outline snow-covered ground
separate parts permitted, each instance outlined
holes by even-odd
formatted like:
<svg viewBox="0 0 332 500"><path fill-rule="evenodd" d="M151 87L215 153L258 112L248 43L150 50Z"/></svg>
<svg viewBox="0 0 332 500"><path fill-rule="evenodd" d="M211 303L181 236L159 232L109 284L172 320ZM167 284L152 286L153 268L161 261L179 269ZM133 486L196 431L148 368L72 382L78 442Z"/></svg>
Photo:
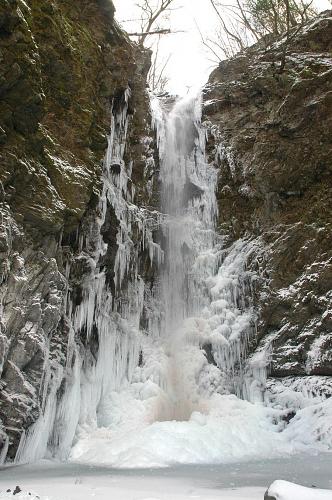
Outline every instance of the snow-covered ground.
<svg viewBox="0 0 332 500"><path fill-rule="evenodd" d="M310 488L314 486L318 488L331 489L331 493L327 491L323 497L319 497L316 488L310 489L312 496L308 497L303 496L307 490L297 490L301 495L295 496L295 490L285 489L285 484L274 484L273 488L278 487L277 491L285 496L280 496L280 500L289 500L285 493L292 492L291 500L327 500L332 497L332 454L322 454L314 456L295 456L289 459L275 459L223 465L206 465L182 466L159 469L118 469L69 463L59 463L44 461L34 465L6 467L0 470L0 500L36 500L37 495L42 500L119 500L186 500L190 499L207 500L263 500L265 491L276 479L290 481ZM23 492L13 496L12 492L18 484ZM11 492L5 493L8 488Z"/></svg>

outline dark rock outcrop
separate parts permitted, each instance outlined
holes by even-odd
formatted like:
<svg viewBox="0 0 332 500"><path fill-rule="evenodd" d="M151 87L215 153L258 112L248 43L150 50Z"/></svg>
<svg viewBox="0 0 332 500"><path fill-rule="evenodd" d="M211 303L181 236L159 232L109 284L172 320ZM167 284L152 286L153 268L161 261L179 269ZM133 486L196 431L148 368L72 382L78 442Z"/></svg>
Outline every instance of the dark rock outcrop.
<svg viewBox="0 0 332 500"><path fill-rule="evenodd" d="M220 64L212 74L204 92L204 114L210 125L209 156L219 170L219 229L228 245L240 238L259 239L256 255L246 264L259 276L254 297L259 316L258 333L251 346L251 352L259 345L270 341L272 345L271 376L332 375L332 325L331 321L332 285L332 68L331 60L332 40L332 12L325 12L292 35L288 46L286 39L278 40L268 50L257 45ZM286 54L285 66L281 68L284 50Z"/></svg>

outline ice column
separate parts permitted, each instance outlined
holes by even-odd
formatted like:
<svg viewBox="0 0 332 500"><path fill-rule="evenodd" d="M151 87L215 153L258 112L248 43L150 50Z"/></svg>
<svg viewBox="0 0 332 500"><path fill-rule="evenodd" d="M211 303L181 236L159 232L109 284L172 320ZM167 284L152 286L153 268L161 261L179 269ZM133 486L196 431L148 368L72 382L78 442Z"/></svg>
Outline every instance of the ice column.
<svg viewBox="0 0 332 500"><path fill-rule="evenodd" d="M202 396L202 386L211 391L231 391L241 395L244 382L247 351L249 339L255 332L255 314L251 297L254 275L246 269L246 264L255 250L253 242L241 240L227 248L222 236L217 235L215 227L217 211L216 193L217 187L217 170L206 162L205 147L209 125L201 123L201 96L193 98L189 97L175 102L152 100L152 107L159 145L161 187L161 210L165 217L162 227L164 241L165 263L161 271L161 294L164 307L164 320L160 334L168 356L169 364L165 385L170 401L170 411L159 418L188 418ZM207 368L197 353L199 348L216 368ZM197 347L196 351L192 349L193 344Z"/></svg>

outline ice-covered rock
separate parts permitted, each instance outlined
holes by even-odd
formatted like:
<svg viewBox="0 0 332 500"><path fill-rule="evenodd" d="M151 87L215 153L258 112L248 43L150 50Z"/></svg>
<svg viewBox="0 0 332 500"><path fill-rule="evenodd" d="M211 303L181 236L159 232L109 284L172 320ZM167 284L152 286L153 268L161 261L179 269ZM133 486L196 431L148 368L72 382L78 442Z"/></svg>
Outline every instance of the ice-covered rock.
<svg viewBox="0 0 332 500"><path fill-rule="evenodd" d="M247 272L255 271L257 276L253 296L253 305L258 313L256 340L249 345L248 354L252 353L249 370L255 369L258 377L263 383L262 374L258 375L258 353L261 367L265 351L265 366L272 377L305 376L331 376L332 360L331 325L331 291L332 285L331 262L331 172L330 168L332 117L330 98L332 68L330 54L332 46L332 22L331 11L326 11L299 29L295 28L293 41L285 48L285 39L277 41L267 51L258 44L229 60L223 61L212 74L204 92L204 115L209 127L208 153L210 159L219 169L217 198L219 210L218 222L221 233L230 247L245 238L257 243L247 266ZM286 50L286 63L282 71L278 71L283 46ZM246 390L248 398L251 389L247 384Z"/></svg>
<svg viewBox="0 0 332 500"><path fill-rule="evenodd" d="M150 126L148 97L145 82L149 56L133 45L118 27L113 18L114 9L111 1L90 3L86 11L80 3L58 2L48 6L43 2L4 2L0 5L0 49L2 56L0 92L1 165L0 178L0 376L0 460L26 457L23 443L30 442L30 460L44 454L47 444L57 447L59 438L66 450L75 430L76 414L69 424L69 415L62 404L57 412L57 404L65 400L73 402L73 414L77 409L77 379L83 357L85 365L94 364L99 347L96 326L93 322L94 288L88 291L92 275L97 278L100 268L105 269L105 280L113 283L114 273L126 289L128 259L115 262L118 248L125 253L129 248L121 245L131 231L133 235L132 252L140 253L139 274L152 279L156 263L160 257L147 224L142 225L143 213L153 214L153 199L156 195L153 158L154 138ZM99 214L103 159L107 146L107 135L115 133L111 118L122 113L126 104L126 149L122 143L122 156L126 154L126 171L122 168L121 177L113 170L112 184L115 196L124 193L106 207L106 214ZM124 235L119 232L119 205L125 195L132 224ZM108 251L99 255L102 260L96 269L96 248L102 239ZM81 314L80 303L90 299L89 317ZM129 79L134 89L129 102L125 103ZM51 439L54 421L63 429ZM48 35L46 39L37 26L43 26ZM97 228L96 242L90 232ZM95 223L103 219L103 229ZM28 438L34 436L33 444Z"/></svg>

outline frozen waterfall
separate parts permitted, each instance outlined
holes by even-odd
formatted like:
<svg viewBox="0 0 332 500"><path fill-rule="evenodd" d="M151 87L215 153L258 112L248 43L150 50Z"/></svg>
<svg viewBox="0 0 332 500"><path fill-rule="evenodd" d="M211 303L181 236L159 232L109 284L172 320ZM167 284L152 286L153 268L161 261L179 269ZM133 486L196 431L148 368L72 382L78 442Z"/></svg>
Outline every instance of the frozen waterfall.
<svg viewBox="0 0 332 500"><path fill-rule="evenodd" d="M231 391L243 396L243 387L247 388L245 395L249 395L252 382L252 371L246 365L246 350L249 339L255 332L255 316L252 304L252 286L255 276L246 271L246 262L255 249L250 242L240 241L225 251L222 238L217 236L215 228L217 217L217 171L206 162L205 146L210 124L201 124L201 96L184 98L172 104L168 103L161 104L157 98L152 101L153 114L157 131L160 160L161 194L161 209L164 216L162 229L165 257L165 261L161 271L161 294L164 311L164 319L160 335L169 359L165 388L172 406L165 414L164 419L188 420L193 410L200 409L207 393ZM260 372L262 380L266 370Z"/></svg>
<svg viewBox="0 0 332 500"><path fill-rule="evenodd" d="M102 461L119 466L131 466L143 443L136 443L137 431L154 432L155 426L166 425L172 421L182 422L191 433L197 419L203 421L219 403L220 394L236 393L241 396L244 385L248 394L253 383L258 389L264 382L264 367L258 370L259 380L255 380L255 371L246 365L246 349L249 338L254 331L255 317L250 297L253 276L246 271L246 260L253 250L250 242L240 241L226 250L215 229L217 210L217 170L206 162L205 147L209 125L201 123L201 97L190 97L180 100L151 98L151 109L159 154L160 211L135 205L131 179L131 166L124 161L130 117L128 113L129 89L114 109L108 149L104 164L102 192L96 212L79 238L78 254L67 262L67 282L77 266L85 270L79 302L70 286L67 291L66 326L68 333L67 360L53 359L45 369L43 414L22 438L16 461L32 461L49 454L61 458L98 462ZM103 237L111 212L117 223L116 247L112 280L105 264L110 247ZM153 284L142 278L142 254L147 256L156 271Z"/></svg>
<svg viewBox="0 0 332 500"><path fill-rule="evenodd" d="M187 319L201 311L205 301L204 291L201 286L204 279L204 270L193 268L198 255L213 248L215 243L214 223L216 212L215 186L216 182L216 172L205 163L205 132L200 123L201 110L199 100L190 98L175 103L169 112L160 109L158 114L159 101L154 102L154 115L160 119L156 121L160 158L161 200L161 209L164 216L162 230L164 245L165 261L161 271L161 294L164 311L164 316L160 335L168 356L168 365L165 384L171 407L160 418L167 420L185 420L189 418L194 408L194 397L196 388L193 384L193 366L187 362L186 353L190 337L184 326Z"/></svg>

